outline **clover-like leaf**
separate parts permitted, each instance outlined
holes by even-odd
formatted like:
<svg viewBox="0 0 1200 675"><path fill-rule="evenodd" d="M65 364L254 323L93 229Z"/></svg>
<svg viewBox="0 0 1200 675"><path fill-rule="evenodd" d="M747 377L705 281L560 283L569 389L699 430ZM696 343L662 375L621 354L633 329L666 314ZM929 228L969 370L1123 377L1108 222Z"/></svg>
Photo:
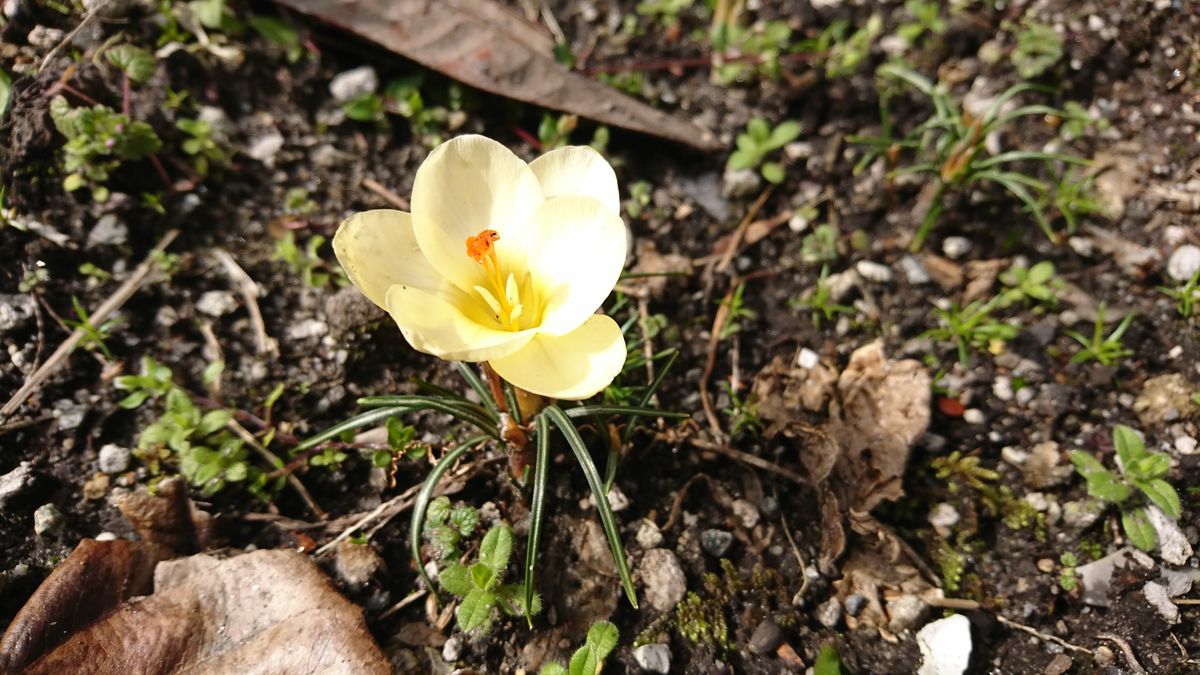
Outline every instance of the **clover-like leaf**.
<svg viewBox="0 0 1200 675"><path fill-rule="evenodd" d="M121 70L134 82L139 83L145 82L155 73L156 63L154 56L146 50L129 44L122 44L110 48L105 54L108 61Z"/></svg>

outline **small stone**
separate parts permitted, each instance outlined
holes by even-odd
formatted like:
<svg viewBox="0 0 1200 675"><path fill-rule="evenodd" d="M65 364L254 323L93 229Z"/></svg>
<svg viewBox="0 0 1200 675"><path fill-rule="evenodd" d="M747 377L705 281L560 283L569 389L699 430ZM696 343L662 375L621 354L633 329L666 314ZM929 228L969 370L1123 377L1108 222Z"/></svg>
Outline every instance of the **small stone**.
<svg viewBox="0 0 1200 675"><path fill-rule="evenodd" d="M917 634L917 643L922 656L922 663L917 675L960 675L968 668L972 647L970 622L964 615L956 614L949 617L937 620L925 625Z"/></svg>
<svg viewBox="0 0 1200 675"><path fill-rule="evenodd" d="M203 105L197 110L197 119L207 124L210 130L210 136L215 140L222 140L227 141L236 131L236 127L229 118L223 108L217 106Z"/></svg>
<svg viewBox="0 0 1200 675"><path fill-rule="evenodd" d="M1092 257L1095 253L1096 246L1094 240L1090 238L1081 236L1068 237L1068 245L1073 251L1083 257Z"/></svg>
<svg viewBox="0 0 1200 675"><path fill-rule="evenodd" d="M62 30L42 25L36 25L28 34L26 39L31 46L41 49L52 49L59 45L63 40L65 35Z"/></svg>
<svg viewBox="0 0 1200 675"><path fill-rule="evenodd" d="M886 599L885 609L889 618L888 629L892 632L897 634L911 629L925 614L929 606L919 595L907 593Z"/></svg>
<svg viewBox="0 0 1200 675"><path fill-rule="evenodd" d="M901 269L909 283L913 285L922 285L930 282L930 277L920 262L913 255L905 255L900 261Z"/></svg>
<svg viewBox="0 0 1200 675"><path fill-rule="evenodd" d="M1127 546L1095 561L1076 567L1076 574L1080 580L1081 600L1086 604L1096 606L1107 607L1111 605L1111 586L1115 570L1133 566L1152 567L1154 562L1144 560L1145 554L1131 547Z"/></svg>
<svg viewBox="0 0 1200 675"><path fill-rule="evenodd" d="M216 318L234 312L238 307L238 303L231 292L223 290L213 290L204 292L196 303L196 310L205 315Z"/></svg>
<svg viewBox="0 0 1200 675"><path fill-rule="evenodd" d="M1044 573L1052 573L1055 569L1056 565L1053 559L1047 558L1042 558L1035 563L1038 570Z"/></svg>
<svg viewBox="0 0 1200 675"><path fill-rule="evenodd" d="M78 428L82 423L87 411L87 407L68 399L63 399L56 402L53 406L55 414L58 418L58 425L60 430L72 430Z"/></svg>
<svg viewBox="0 0 1200 675"><path fill-rule="evenodd" d="M453 635L444 643L442 651L442 657L445 662L450 663L456 662L460 658L463 644L463 642L460 635Z"/></svg>
<svg viewBox="0 0 1200 675"><path fill-rule="evenodd" d="M129 468L131 457L131 451L127 449L114 444L107 444L102 446L98 454L98 464L100 471L109 474L115 474L124 472Z"/></svg>
<svg viewBox="0 0 1200 675"><path fill-rule="evenodd" d="M1115 660L1115 653L1106 645L1100 645L1094 652L1095 665L1100 668L1107 668L1113 664Z"/></svg>
<svg viewBox="0 0 1200 675"><path fill-rule="evenodd" d="M806 347L801 349L797 357L797 366L806 370L811 369L817 366L819 362L819 355L814 351Z"/></svg>
<svg viewBox="0 0 1200 675"><path fill-rule="evenodd" d="M733 534L727 531L718 529L706 529L701 534L701 546L708 554L718 558L722 557L728 552L733 540Z"/></svg>
<svg viewBox="0 0 1200 675"><path fill-rule="evenodd" d="M107 495L111 482L110 475L103 473L96 473L84 482L82 489L83 497L88 500L97 500L102 499Z"/></svg>
<svg viewBox="0 0 1200 675"><path fill-rule="evenodd" d="M665 612L674 608L683 598L687 590L686 577L675 553L669 549L655 548L647 551L639 566L640 576L644 584L646 599L657 612Z"/></svg>
<svg viewBox="0 0 1200 675"><path fill-rule="evenodd" d="M954 236L944 239L942 249L944 254L951 259L959 259L966 255L972 248L972 243L969 239L959 236Z"/></svg>
<svg viewBox="0 0 1200 675"><path fill-rule="evenodd" d="M310 318L298 322L290 326L287 330L287 336L290 340L299 341L320 337L328 333L328 325L323 321Z"/></svg>
<svg viewBox="0 0 1200 675"><path fill-rule="evenodd" d="M33 478L32 468L29 462L23 461L12 470L0 477L0 511L4 511L9 500L17 496L24 490L31 485Z"/></svg>
<svg viewBox="0 0 1200 675"><path fill-rule="evenodd" d="M612 511L617 512L625 510L630 504L630 500L619 487L614 485L610 490L607 496L611 507Z"/></svg>
<svg viewBox="0 0 1200 675"><path fill-rule="evenodd" d="M1170 277L1180 282L1187 282L1200 268L1200 247L1190 244L1186 244L1173 251L1167 262L1167 272Z"/></svg>
<svg viewBox="0 0 1200 675"><path fill-rule="evenodd" d="M114 541L118 539L118 536L114 533L107 531L105 531L98 534L95 538L96 541Z"/></svg>
<svg viewBox="0 0 1200 675"><path fill-rule="evenodd" d="M764 655L775 650L784 640L784 634L781 628L772 619L768 618L760 623L749 640L748 647L753 654Z"/></svg>
<svg viewBox="0 0 1200 675"><path fill-rule="evenodd" d="M339 579L352 591L359 591L369 583L382 569L384 565L383 560L380 556L370 545L354 543L344 538L337 546L334 564L334 569Z"/></svg>
<svg viewBox="0 0 1200 675"><path fill-rule="evenodd" d="M867 260L863 260L856 263L855 267L859 274L865 279L873 283L883 284L891 282L893 278L893 274L890 268L882 264Z"/></svg>
<svg viewBox="0 0 1200 675"><path fill-rule="evenodd" d="M750 500L739 499L732 502L731 509L734 516L737 517L743 527L748 530L754 528L758 523L760 519L760 514L758 509Z"/></svg>
<svg viewBox="0 0 1200 675"><path fill-rule="evenodd" d="M1166 587L1151 580L1143 586L1142 593L1149 603L1155 608L1168 624L1172 625L1178 623L1180 619L1179 607L1171 600Z"/></svg>
<svg viewBox="0 0 1200 675"><path fill-rule="evenodd" d="M1192 416L1196 407L1191 401L1191 396L1196 390L1182 373L1171 373L1147 379L1143 385L1142 390L1134 401L1133 408L1146 427L1177 420L1184 415Z"/></svg>
<svg viewBox="0 0 1200 675"><path fill-rule="evenodd" d="M757 172L749 168L745 169L726 169L722 177L723 182L722 193L725 197L733 199L751 196L759 190L762 184L762 180Z"/></svg>
<svg viewBox="0 0 1200 675"><path fill-rule="evenodd" d="M1194 583L1197 579L1192 576L1189 572L1195 573L1195 570L1181 571L1172 570L1163 566L1160 570L1160 577L1165 583L1168 595L1171 597L1178 597L1186 594L1190 592Z"/></svg>
<svg viewBox="0 0 1200 675"><path fill-rule="evenodd" d="M85 247L90 248L97 246L119 246L125 244L128 240L128 227L122 223L112 214L106 214L97 220L88 234Z"/></svg>
<svg viewBox="0 0 1200 675"><path fill-rule="evenodd" d="M1014 396L1014 392L1012 388L1012 380L1007 376L997 376L992 385L992 390L997 399L1006 402L1012 400Z"/></svg>
<svg viewBox="0 0 1200 675"><path fill-rule="evenodd" d="M841 603L835 598L831 598L817 608L817 618L820 623L827 628L832 629L836 628L841 620L843 609Z"/></svg>
<svg viewBox="0 0 1200 675"><path fill-rule="evenodd" d="M646 519L640 521L636 535L636 539L640 547L647 550L658 547L663 542L663 536L656 524Z"/></svg>
<svg viewBox="0 0 1200 675"><path fill-rule="evenodd" d="M340 103L345 103L375 92L378 87L379 81L375 69L371 66L365 65L338 74L330 81L329 90L334 99Z"/></svg>
<svg viewBox="0 0 1200 675"><path fill-rule="evenodd" d="M33 526L35 534L39 536L54 536L61 532L64 524L63 520L63 516L59 509L52 503L47 503L37 508L33 515Z"/></svg>
<svg viewBox="0 0 1200 675"><path fill-rule="evenodd" d="M811 221L807 214L797 211L788 219L788 229L795 233L803 233L809 228Z"/></svg>
<svg viewBox="0 0 1200 675"><path fill-rule="evenodd" d="M848 616L857 617L861 612L867 603L867 598L861 594L855 593L846 597L843 603L845 612Z"/></svg>
<svg viewBox="0 0 1200 675"><path fill-rule="evenodd" d="M246 148L246 154L251 158L272 167L275 156L283 147L285 140L281 133L274 129L270 129L251 141Z"/></svg>
<svg viewBox="0 0 1200 675"><path fill-rule="evenodd" d="M986 422L986 418L983 412L975 407L964 411L962 418L964 422L973 425L981 425Z"/></svg>
<svg viewBox="0 0 1200 675"><path fill-rule="evenodd" d="M0 294L0 334L19 328L33 318L35 311L35 302L32 296L24 294Z"/></svg>
<svg viewBox="0 0 1200 675"><path fill-rule="evenodd" d="M1097 499L1084 499L1080 500L1067 502L1062 505L1063 519L1063 524L1070 528L1077 530L1083 530L1095 523L1099 518L1105 509L1105 505Z"/></svg>
<svg viewBox="0 0 1200 675"><path fill-rule="evenodd" d="M1146 507L1146 513L1151 524L1157 532L1157 539L1160 555L1164 561L1174 565L1184 565L1192 555L1193 549L1186 536L1179 527L1175 520L1169 517L1156 506L1152 505Z"/></svg>
<svg viewBox="0 0 1200 675"><path fill-rule="evenodd" d="M960 519L960 515L956 508L951 504L946 502L942 502L934 506L929 513L928 520L938 534L944 537L949 535L952 527L958 523Z"/></svg>
<svg viewBox="0 0 1200 675"><path fill-rule="evenodd" d="M635 661L644 672L666 674L670 672L671 651L668 645L660 643L654 643L641 646L633 650L633 656Z"/></svg>
<svg viewBox="0 0 1200 675"><path fill-rule="evenodd" d="M1057 654L1043 670L1043 675L1063 675L1068 672L1073 665L1073 659L1069 656L1065 654Z"/></svg>

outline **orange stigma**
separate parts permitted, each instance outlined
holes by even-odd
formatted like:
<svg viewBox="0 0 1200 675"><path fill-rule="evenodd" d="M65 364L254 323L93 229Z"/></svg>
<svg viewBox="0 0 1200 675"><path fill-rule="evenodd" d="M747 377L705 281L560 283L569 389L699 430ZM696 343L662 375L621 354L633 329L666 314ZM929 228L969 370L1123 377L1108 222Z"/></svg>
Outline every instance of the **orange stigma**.
<svg viewBox="0 0 1200 675"><path fill-rule="evenodd" d="M491 261L494 265L496 261L496 256L494 248L494 243L501 237L494 229L485 229L475 236L467 237L465 243L467 254L479 264L485 264L485 258Z"/></svg>

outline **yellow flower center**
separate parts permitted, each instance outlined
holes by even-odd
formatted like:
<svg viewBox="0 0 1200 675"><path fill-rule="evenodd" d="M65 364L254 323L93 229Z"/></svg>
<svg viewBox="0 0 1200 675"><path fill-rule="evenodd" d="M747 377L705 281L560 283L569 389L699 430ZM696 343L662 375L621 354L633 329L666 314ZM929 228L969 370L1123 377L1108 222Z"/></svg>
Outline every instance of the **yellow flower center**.
<svg viewBox="0 0 1200 675"><path fill-rule="evenodd" d="M521 330L519 321L526 309L520 301L520 291L519 284L514 274L510 272L506 277L502 274L494 243L500 239L499 233L492 229L485 229L475 236L467 237L465 242L467 255L484 267L487 286L475 285L474 289L488 305L497 320L505 330L514 331Z"/></svg>

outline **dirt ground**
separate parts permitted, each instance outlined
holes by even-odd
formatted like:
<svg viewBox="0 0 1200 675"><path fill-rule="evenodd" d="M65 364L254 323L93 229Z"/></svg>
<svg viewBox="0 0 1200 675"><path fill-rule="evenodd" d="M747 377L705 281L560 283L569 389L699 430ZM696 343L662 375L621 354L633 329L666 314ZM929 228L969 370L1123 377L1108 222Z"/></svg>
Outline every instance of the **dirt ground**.
<svg viewBox="0 0 1200 675"><path fill-rule="evenodd" d="M605 307L657 350L680 352L657 394L660 407L692 415L686 423L650 423L635 433L617 471L617 516L643 600L635 610L622 598L585 481L565 450L554 457L539 587L547 608L530 629L522 619L500 619L488 634L463 635L422 600L394 608L419 585L403 514L369 537L382 563L361 588L344 583L331 552L317 558L354 603L397 672L534 672L547 657L564 661L594 620L611 619L622 637L604 673L644 672L645 642L666 644L672 673L803 673L832 644L846 673L914 673L922 663L916 631L955 611L970 619L970 673L1200 673L1200 635L1187 590L1155 604L1146 583L1197 577L1196 440L1200 429L1200 332L1159 288L1183 285L1174 275L1200 240L1200 8L1188 1L931 3L943 23L906 43L895 38L914 13L904 2L750 1L740 23L778 21L791 29L774 78L751 67L723 82L715 79L708 4L682 1L676 24L627 0L535 3L510 6L570 48L578 74L614 83L641 101L712 132L723 150L706 152L612 126L604 153L618 171L632 243L627 269L661 276L627 278ZM323 545L355 519L425 478L428 459L400 460L388 471L351 447L333 467L310 453L291 463L295 441L355 414L360 396L414 392L416 379L463 392L452 366L410 350L392 323L341 277L328 241L345 216L405 199L435 138L484 133L532 160L546 141L543 108L472 90L338 28L269 3L229 3L230 17L272 16L299 31L291 48L248 27L211 30L213 50L171 19L185 4L123 3L41 64L83 16L74 4L12 0L0 29L0 66L14 81L0 129L0 250L11 262L0 268L0 399L15 393L80 322L72 300L94 311L132 276L167 232L180 232L104 331L103 345L85 341L0 424L0 619L4 625L82 538L133 533L109 501L112 491L151 484L181 469L169 450L138 449L138 434L162 414L161 400L125 410L115 378L136 373L144 356L167 366L198 407L239 410L236 419L286 461L325 518L286 484L255 493L235 481L192 498L217 519L221 547L232 550ZM869 147L855 138L881 135L879 66L895 58L946 87L955 100L988 102L1023 79L1036 83L1018 102L1086 110L1088 121L1076 135L1055 115L1027 116L988 135L985 151L1065 152L1091 161L1097 210L1080 216L1073 232L1055 207L1046 209L1057 239L1047 238L1023 203L993 184L949 191L938 224L920 252L908 250L937 178L890 174L918 151L898 148L855 171ZM1103 585L1106 606L1089 601L1074 570L1129 545L1117 511L1091 499L1067 452L1081 449L1113 467L1113 427L1131 425L1172 461L1166 479L1182 497L1182 517L1156 530L1176 535L1177 551L1156 547ZM800 406L800 391L827 373L826 395L854 414L846 388L829 394L857 351L878 341L892 368L904 361L929 382L900 426L929 419L910 440L881 425L860 455L819 473L820 439L837 436L836 409ZM63 138L49 115L56 94L75 106L101 102L149 124L163 140L155 160L127 161L110 173L108 200L64 189ZM940 308L991 298L1006 289L1004 271L1045 261L1054 264L1054 300L1014 302L991 317L1016 331L964 349L936 334ZM507 477L503 449L489 446L450 487L452 499L514 524L519 548L529 524L526 497ZM390 113L363 122L330 92L335 76L366 64L383 84L417 75L428 118ZM752 119L800 122L804 131L772 155L786 173L774 189L755 172L726 170L738 137ZM1033 21L1053 28L1063 52L1040 73L1023 78L1013 60L1019 30ZM148 80L126 89L121 72L97 55L119 42L159 50L173 38L191 46L158 57ZM1122 356L1110 364L1072 359L1081 349L1068 330L1090 336L1100 312L1109 332L1130 315ZM859 61L836 73L830 64L850 40L818 45L822 31L838 20L862 29L879 22ZM177 122L204 114L222 156L201 171ZM932 114L930 100L899 88L887 106L897 131L911 130ZM465 434L448 417L422 413L405 419L437 451ZM665 558L693 594L679 606L654 607L648 589L671 581ZM823 283L839 308L822 320L804 302ZM134 449L126 467L102 472L102 447ZM59 511L53 524L36 535L34 512L49 503ZM581 118L569 142L589 144L598 125ZM863 389L874 402L895 383L880 377ZM900 459L893 475L881 468L886 446ZM645 384L640 364L619 383ZM225 367L213 383L204 371L218 359ZM223 59L220 49L241 52L240 65ZM1048 176L1036 160L1021 169Z"/></svg>

